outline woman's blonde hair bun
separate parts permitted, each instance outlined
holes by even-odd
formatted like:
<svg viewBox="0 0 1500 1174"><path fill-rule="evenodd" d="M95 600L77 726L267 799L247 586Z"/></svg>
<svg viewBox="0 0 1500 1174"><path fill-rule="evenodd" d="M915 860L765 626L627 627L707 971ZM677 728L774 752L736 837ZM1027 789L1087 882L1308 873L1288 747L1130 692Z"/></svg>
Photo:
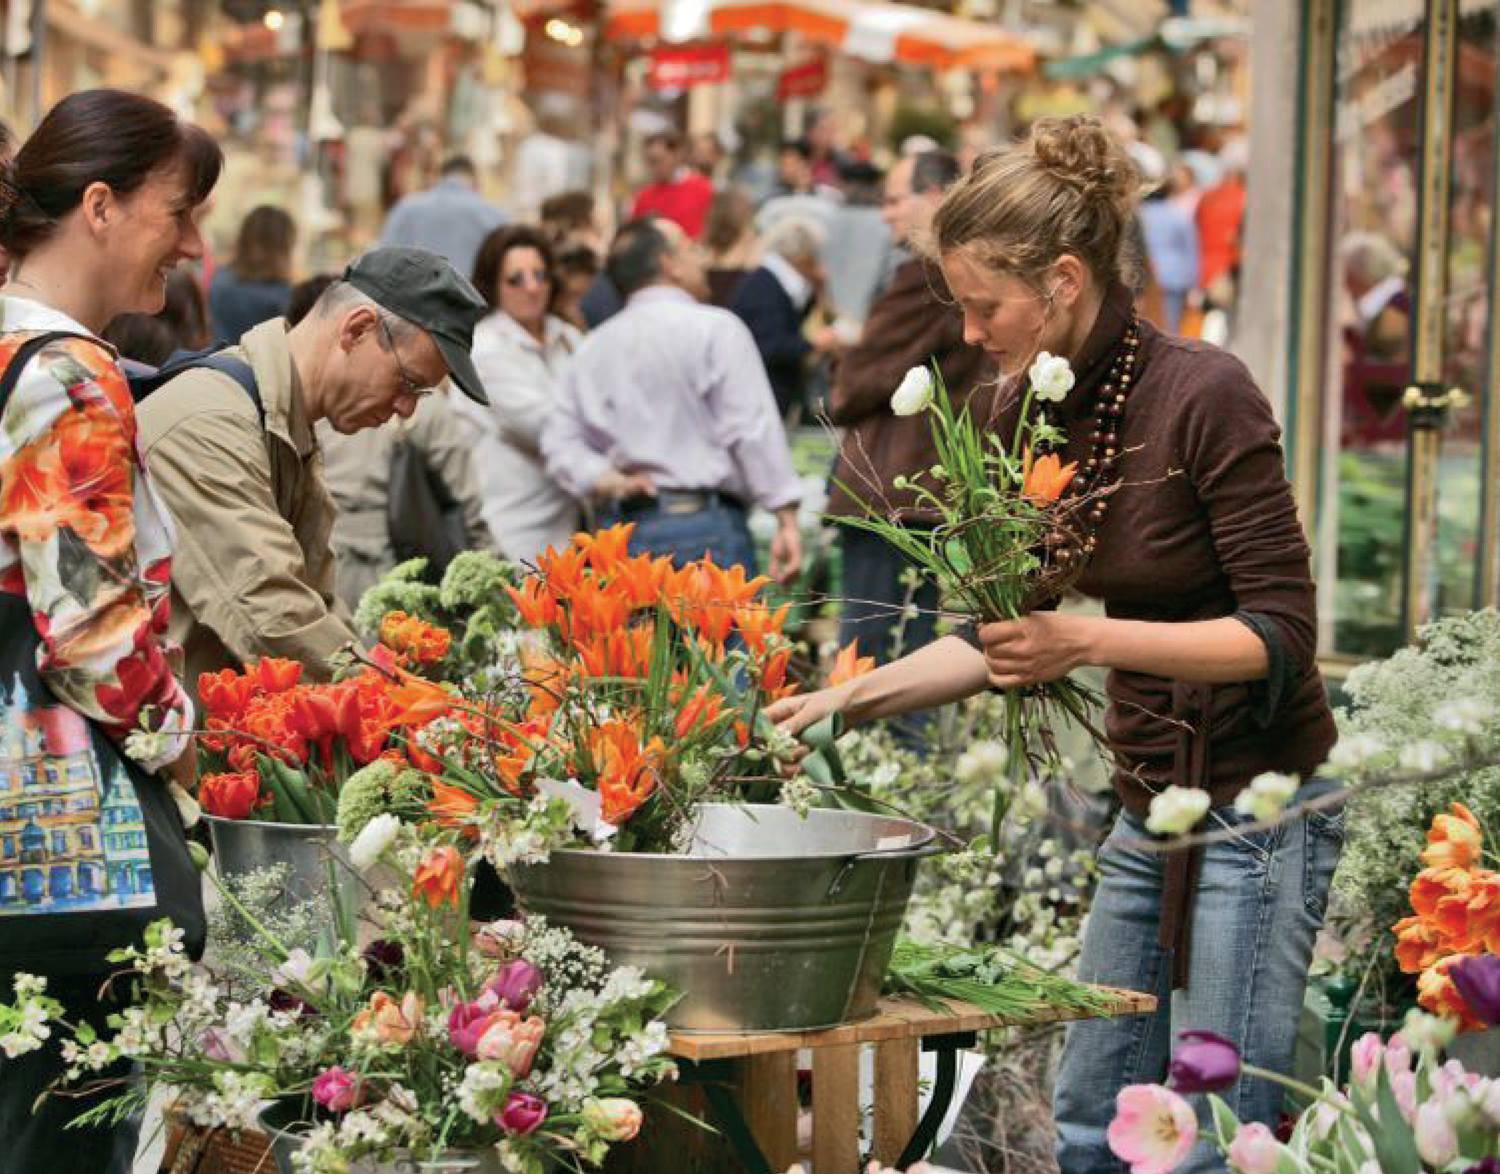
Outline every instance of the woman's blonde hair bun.
<svg viewBox="0 0 1500 1174"><path fill-rule="evenodd" d="M1076 188L1086 199L1112 202L1124 213L1132 213L1143 193L1144 185L1142 173L1121 143L1097 118L1085 116L1040 119L1033 127L1029 145L1039 164L1059 180Z"/></svg>

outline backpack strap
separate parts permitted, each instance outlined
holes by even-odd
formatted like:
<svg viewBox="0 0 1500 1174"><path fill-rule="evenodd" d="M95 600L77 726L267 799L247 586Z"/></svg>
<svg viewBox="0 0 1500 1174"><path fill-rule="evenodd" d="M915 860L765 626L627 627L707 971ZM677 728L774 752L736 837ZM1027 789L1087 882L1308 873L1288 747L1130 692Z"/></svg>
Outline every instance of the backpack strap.
<svg viewBox="0 0 1500 1174"><path fill-rule="evenodd" d="M51 331L37 334L25 340L12 355L0 377L0 411L3 411L15 386L31 359L45 347L56 341L73 338L83 338L89 341L98 342L89 336L67 331Z"/></svg>
<svg viewBox="0 0 1500 1174"><path fill-rule="evenodd" d="M130 375L131 391L137 403L180 374L192 369L207 368L228 376L245 392L256 408L261 424L265 423L265 410L252 366L243 359L224 353L225 344L218 344L203 351L179 352L170 357L166 364L153 370Z"/></svg>

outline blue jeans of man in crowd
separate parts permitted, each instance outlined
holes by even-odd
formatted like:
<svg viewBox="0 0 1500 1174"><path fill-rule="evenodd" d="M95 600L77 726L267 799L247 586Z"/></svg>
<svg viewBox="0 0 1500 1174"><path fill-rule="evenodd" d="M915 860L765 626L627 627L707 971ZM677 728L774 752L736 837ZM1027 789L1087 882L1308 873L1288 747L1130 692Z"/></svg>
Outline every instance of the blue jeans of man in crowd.
<svg viewBox="0 0 1500 1174"><path fill-rule="evenodd" d="M671 556L678 566L709 555L717 566L726 568L741 564L750 576L756 572L755 546L748 527L745 508L722 500L714 500L692 512L675 513L656 506L625 512L611 507L600 511L600 527L607 527L622 521L634 522L635 526L629 546L631 555Z"/></svg>
<svg viewBox="0 0 1500 1174"><path fill-rule="evenodd" d="M1277 1072L1290 1072L1314 939L1322 924L1328 892L1343 843L1343 811L1318 811L1267 831L1246 832L1205 847L1191 917L1188 986L1171 991L1171 954L1158 946L1163 857L1134 845L1154 840L1141 819L1123 811L1099 853L1099 882L1085 933L1078 976L1086 981L1157 994L1160 1004L1155 1015L1077 1022L1068 1028L1054 1100L1058 1160L1063 1174L1114 1174L1127 1169L1109 1150L1106 1137L1118 1092L1127 1085L1163 1081L1178 1032L1209 1029L1235 1043L1244 1061ZM1243 1079L1220 1095L1243 1122L1258 1121L1275 1128L1284 1090L1262 1079ZM1209 1142L1200 1141L1178 1174L1203 1174L1227 1169ZM1205 830L1242 827L1251 821L1228 806L1212 809ZM1295 803L1326 793L1338 784L1316 778L1300 788ZM1193 1097L1201 1125L1208 1126L1206 1098Z"/></svg>

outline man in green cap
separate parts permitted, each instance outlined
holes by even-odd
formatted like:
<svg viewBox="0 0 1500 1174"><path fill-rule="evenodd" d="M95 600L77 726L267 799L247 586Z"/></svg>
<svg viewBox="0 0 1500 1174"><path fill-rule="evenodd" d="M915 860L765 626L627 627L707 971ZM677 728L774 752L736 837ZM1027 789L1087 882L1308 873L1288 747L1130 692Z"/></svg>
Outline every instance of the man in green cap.
<svg viewBox="0 0 1500 1174"><path fill-rule="evenodd" d="M195 696L199 674L270 656L300 660L309 680L329 680L334 653L358 639L335 595L335 563L329 540L336 510L326 485L315 427L320 421L343 435L378 427L394 416L410 417L421 399L449 379L471 400L488 403L469 354L473 327L489 308L471 284L435 253L390 246L373 250L353 263L294 328L280 318L255 326L234 346L170 379L141 402L137 410L140 440L153 481L176 522L170 632L184 650L184 683Z"/></svg>

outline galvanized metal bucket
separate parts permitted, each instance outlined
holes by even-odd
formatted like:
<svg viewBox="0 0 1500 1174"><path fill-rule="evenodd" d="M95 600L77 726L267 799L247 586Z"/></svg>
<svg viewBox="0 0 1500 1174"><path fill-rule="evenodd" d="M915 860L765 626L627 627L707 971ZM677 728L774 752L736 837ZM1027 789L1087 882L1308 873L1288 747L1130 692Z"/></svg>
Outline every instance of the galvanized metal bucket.
<svg viewBox="0 0 1500 1174"><path fill-rule="evenodd" d="M675 1030L693 1032L745 1032L820 1029L872 1015L911 893L919 860L936 852L933 830L909 820L845 811L813 810L804 818L784 806L708 804L700 806L690 850L683 855L557 850L547 864L512 867L508 876L523 909L569 928L582 940L604 949L616 965L635 965L684 993L666 1019Z"/></svg>
<svg viewBox="0 0 1500 1174"><path fill-rule="evenodd" d="M399 1151L388 1158L378 1161L368 1158L357 1160L350 1165L348 1174L503 1174L498 1154L492 1146L476 1151L446 1151L439 1157L415 1157L408 1151ZM260 1127L270 1139L278 1174L299 1174L293 1163L293 1156L301 1147L306 1130L312 1126L307 1119L306 1103L300 1098L272 1101L259 1114Z"/></svg>
<svg viewBox="0 0 1500 1174"><path fill-rule="evenodd" d="M342 912L352 921L361 902L360 888L345 846L338 842L336 825L305 825L253 820L232 820L204 814L213 842L215 865L221 877L229 879L274 865L285 865L290 869L286 894L291 901L327 900L331 881L335 885Z"/></svg>

